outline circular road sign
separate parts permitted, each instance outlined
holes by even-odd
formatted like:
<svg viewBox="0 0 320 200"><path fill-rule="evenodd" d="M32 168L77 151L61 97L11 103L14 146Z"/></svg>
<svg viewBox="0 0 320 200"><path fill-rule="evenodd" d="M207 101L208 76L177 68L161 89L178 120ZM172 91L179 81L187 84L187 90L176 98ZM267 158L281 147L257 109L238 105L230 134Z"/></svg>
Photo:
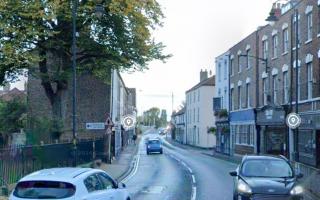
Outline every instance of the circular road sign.
<svg viewBox="0 0 320 200"><path fill-rule="evenodd" d="M294 113L291 113L287 115L286 122L289 128L294 129L298 128L300 126L301 122L301 118L298 114Z"/></svg>
<svg viewBox="0 0 320 200"><path fill-rule="evenodd" d="M135 126L135 121L136 121L134 117L130 115L126 115L128 116L124 116L122 120L122 125L125 127L123 128L129 129Z"/></svg>

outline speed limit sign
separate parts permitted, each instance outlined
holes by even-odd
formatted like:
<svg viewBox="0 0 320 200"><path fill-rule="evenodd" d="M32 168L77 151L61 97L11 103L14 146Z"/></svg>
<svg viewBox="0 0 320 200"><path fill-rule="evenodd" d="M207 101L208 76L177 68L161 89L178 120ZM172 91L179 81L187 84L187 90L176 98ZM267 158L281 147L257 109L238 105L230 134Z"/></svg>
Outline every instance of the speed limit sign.
<svg viewBox="0 0 320 200"><path fill-rule="evenodd" d="M296 113L291 113L287 115L286 122L289 128L294 129L298 128L300 126L301 122L301 117Z"/></svg>

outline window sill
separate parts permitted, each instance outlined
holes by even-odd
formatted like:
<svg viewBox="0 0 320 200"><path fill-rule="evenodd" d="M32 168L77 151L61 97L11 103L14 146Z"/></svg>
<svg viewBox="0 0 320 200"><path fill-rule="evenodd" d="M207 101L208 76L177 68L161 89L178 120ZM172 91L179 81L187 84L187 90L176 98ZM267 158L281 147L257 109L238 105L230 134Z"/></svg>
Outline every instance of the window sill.
<svg viewBox="0 0 320 200"><path fill-rule="evenodd" d="M320 33L318 33L317 35L318 39L320 37Z"/></svg>
<svg viewBox="0 0 320 200"><path fill-rule="evenodd" d="M287 51L283 53L282 52L282 56L284 56L288 54L288 51Z"/></svg>
<svg viewBox="0 0 320 200"><path fill-rule="evenodd" d="M251 68L252 67L247 67L246 70L250 70Z"/></svg>
<svg viewBox="0 0 320 200"><path fill-rule="evenodd" d="M271 59L271 60L275 60L279 57L274 57L272 58Z"/></svg>
<svg viewBox="0 0 320 200"><path fill-rule="evenodd" d="M312 39L310 39L306 41L305 44L308 44L312 42Z"/></svg>

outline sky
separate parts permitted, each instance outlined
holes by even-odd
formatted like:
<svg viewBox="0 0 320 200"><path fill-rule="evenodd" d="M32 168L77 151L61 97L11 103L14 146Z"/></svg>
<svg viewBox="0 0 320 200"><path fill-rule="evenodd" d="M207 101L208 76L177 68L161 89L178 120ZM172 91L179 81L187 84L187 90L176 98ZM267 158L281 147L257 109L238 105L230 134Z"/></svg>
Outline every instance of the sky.
<svg viewBox="0 0 320 200"><path fill-rule="evenodd" d="M166 109L167 113L171 114L173 109L179 109L179 107L185 99L185 91L198 83L200 78L200 69L206 69L215 74L214 58L225 52L231 47L253 32L258 27L266 24L265 20L268 16L271 9L273 0L157 0L161 5L166 18L163 20L164 26L154 32L155 41L161 41L167 46L165 52L174 55L165 63L154 61L149 64L149 70L142 72L138 72L131 74L122 74L127 87L133 87L137 88L137 107L140 114L144 111L154 106L162 109ZM173 95L173 106L172 103L172 93Z"/></svg>

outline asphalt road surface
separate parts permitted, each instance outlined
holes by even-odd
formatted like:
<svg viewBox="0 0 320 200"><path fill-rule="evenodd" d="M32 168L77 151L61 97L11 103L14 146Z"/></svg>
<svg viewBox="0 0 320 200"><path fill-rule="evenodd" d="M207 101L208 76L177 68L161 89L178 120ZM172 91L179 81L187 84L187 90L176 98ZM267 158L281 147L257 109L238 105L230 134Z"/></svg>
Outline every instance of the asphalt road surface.
<svg viewBox="0 0 320 200"><path fill-rule="evenodd" d="M163 140L164 155L158 154L146 155L146 150L144 138L148 137L150 138L159 137L156 130L150 130L145 133L139 145L139 151L136 157L136 164L132 173L124 180L134 200L220 200L232 200L232 196L233 184L232 179L229 175L229 172L235 169L237 165L205 155L200 151L187 148L183 149L172 145Z"/></svg>

